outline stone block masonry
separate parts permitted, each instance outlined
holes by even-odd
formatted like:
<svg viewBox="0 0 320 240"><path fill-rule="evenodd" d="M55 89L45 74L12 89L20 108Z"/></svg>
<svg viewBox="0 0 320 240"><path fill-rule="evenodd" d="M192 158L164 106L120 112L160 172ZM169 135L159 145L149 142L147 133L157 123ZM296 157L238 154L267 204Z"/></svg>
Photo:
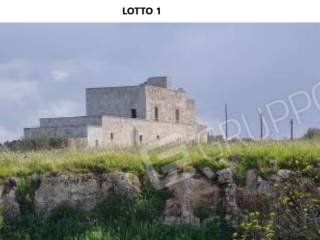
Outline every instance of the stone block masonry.
<svg viewBox="0 0 320 240"><path fill-rule="evenodd" d="M170 81L165 77L152 77L143 83L135 86L92 88L86 89L86 116L73 117L43 118L40 119L40 127L36 128L25 128L25 138L36 138L44 135L53 134L57 134L70 139L78 139L85 140L89 146L114 146L129 147L134 145L145 144L151 141L155 141L174 134L180 136L182 141L190 142L198 139L198 134L206 128L196 122L196 105L194 100L187 98L186 93L183 89L174 90L170 88ZM207 141L206 136L201 136L201 141Z"/></svg>

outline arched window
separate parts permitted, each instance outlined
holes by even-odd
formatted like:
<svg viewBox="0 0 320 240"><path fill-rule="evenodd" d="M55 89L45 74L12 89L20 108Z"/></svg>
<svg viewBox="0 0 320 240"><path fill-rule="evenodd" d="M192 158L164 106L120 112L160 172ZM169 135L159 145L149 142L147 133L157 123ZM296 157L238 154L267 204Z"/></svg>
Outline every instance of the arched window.
<svg viewBox="0 0 320 240"><path fill-rule="evenodd" d="M154 110L154 115L155 121L159 121L159 111L157 105Z"/></svg>

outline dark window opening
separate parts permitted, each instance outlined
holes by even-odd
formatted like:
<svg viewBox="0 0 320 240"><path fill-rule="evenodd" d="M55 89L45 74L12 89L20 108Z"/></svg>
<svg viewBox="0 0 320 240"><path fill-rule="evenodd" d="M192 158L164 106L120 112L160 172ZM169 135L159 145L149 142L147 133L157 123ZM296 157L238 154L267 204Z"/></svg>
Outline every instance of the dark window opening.
<svg viewBox="0 0 320 240"><path fill-rule="evenodd" d="M112 133L110 133L110 139L113 140L114 138L114 134Z"/></svg>
<svg viewBox="0 0 320 240"><path fill-rule="evenodd" d="M155 107L155 111L154 112L155 116L155 120L158 121L159 119L159 114L158 107Z"/></svg>
<svg viewBox="0 0 320 240"><path fill-rule="evenodd" d="M158 136L157 134L157 140L161 139L160 138L159 134Z"/></svg>
<svg viewBox="0 0 320 240"><path fill-rule="evenodd" d="M136 109L131 109L131 117L133 118L137 118L137 116Z"/></svg>
<svg viewBox="0 0 320 240"><path fill-rule="evenodd" d="M141 135L139 136L140 144L143 140L143 135Z"/></svg>
<svg viewBox="0 0 320 240"><path fill-rule="evenodd" d="M180 120L180 113L179 109L176 109L175 117L177 124Z"/></svg>

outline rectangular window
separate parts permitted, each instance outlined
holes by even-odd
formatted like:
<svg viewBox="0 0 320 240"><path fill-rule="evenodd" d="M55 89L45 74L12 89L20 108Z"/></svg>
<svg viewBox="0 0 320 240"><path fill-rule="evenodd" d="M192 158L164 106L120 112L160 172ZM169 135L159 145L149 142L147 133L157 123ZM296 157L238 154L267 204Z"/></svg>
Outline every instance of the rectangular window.
<svg viewBox="0 0 320 240"><path fill-rule="evenodd" d="M180 119L180 113L179 109L176 109L175 115L176 123L179 123Z"/></svg>
<svg viewBox="0 0 320 240"><path fill-rule="evenodd" d="M158 107L155 107L154 113L155 115L155 120L158 121L159 119L159 114Z"/></svg>
<svg viewBox="0 0 320 240"><path fill-rule="evenodd" d="M113 140L114 138L114 133L110 133L110 139Z"/></svg>
<svg viewBox="0 0 320 240"><path fill-rule="evenodd" d="M137 116L136 109L131 109L131 117L133 118L137 118Z"/></svg>
<svg viewBox="0 0 320 240"><path fill-rule="evenodd" d="M140 135L139 138L141 144L143 141L143 135Z"/></svg>

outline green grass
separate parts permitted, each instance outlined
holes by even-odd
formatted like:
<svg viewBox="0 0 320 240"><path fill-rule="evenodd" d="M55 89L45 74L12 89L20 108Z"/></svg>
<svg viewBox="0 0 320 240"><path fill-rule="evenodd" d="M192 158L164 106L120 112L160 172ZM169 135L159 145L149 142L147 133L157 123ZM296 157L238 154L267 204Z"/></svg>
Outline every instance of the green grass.
<svg viewBox="0 0 320 240"><path fill-rule="evenodd" d="M260 171L262 175L267 175L281 168L296 169L304 169L312 167L320 163L320 144L317 142L298 141L296 142L253 142L244 144L238 143L233 143L229 145L224 144L219 147L217 144L211 145L188 145L187 148L191 157L187 162L183 162L181 167L186 168L192 167L209 166L215 169L221 169L233 165L229 158L235 158L240 161L236 164L237 174L242 176L247 168L256 168ZM22 177L31 175L35 173L42 174L75 173L96 172L98 173L118 170L135 173L140 176L144 174L144 165L138 150L130 150L114 151L102 149L83 150L67 149L32 152L0 152L0 179L10 176L15 176ZM160 161L155 152L150 155L153 166L157 169L164 165L174 161L175 158Z"/></svg>

